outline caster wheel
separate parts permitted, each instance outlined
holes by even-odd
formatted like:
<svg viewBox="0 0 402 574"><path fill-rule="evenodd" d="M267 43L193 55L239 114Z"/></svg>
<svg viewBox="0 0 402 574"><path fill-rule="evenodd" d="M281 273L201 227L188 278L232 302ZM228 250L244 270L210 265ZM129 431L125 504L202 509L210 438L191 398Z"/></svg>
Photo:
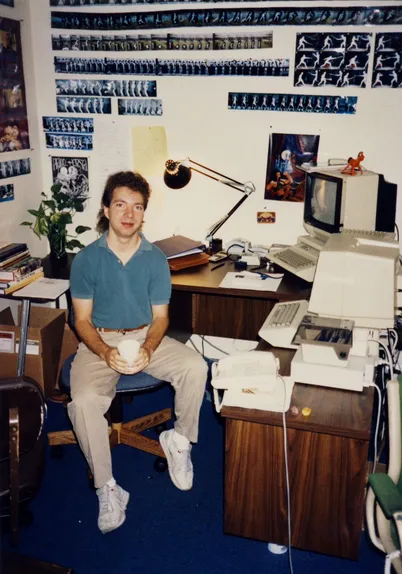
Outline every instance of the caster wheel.
<svg viewBox="0 0 402 574"><path fill-rule="evenodd" d="M57 446L52 446L50 450L50 457L53 459L59 459L63 458L64 454L64 449L62 445L55 445Z"/></svg>
<svg viewBox="0 0 402 574"><path fill-rule="evenodd" d="M162 423L153 428L158 436L164 431L167 430L167 426L166 423Z"/></svg>
<svg viewBox="0 0 402 574"><path fill-rule="evenodd" d="M157 472L165 472L167 469L167 461L165 458L159 457L155 459L154 466L154 467Z"/></svg>

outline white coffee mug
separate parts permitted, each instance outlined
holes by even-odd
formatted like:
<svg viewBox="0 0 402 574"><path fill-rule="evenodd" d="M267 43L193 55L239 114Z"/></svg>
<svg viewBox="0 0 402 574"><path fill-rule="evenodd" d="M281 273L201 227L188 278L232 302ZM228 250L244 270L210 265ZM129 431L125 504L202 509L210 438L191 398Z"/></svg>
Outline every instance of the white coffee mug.
<svg viewBox="0 0 402 574"><path fill-rule="evenodd" d="M140 343L138 341L130 339L123 339L118 345L118 349L119 353L127 362L130 367L133 365L138 355L140 347Z"/></svg>

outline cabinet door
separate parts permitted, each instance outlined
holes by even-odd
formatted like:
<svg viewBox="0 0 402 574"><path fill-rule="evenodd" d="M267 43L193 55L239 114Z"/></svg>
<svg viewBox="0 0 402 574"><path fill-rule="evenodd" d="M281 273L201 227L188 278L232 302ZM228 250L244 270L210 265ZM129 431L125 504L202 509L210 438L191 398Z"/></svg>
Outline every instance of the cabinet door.
<svg viewBox="0 0 402 574"><path fill-rule="evenodd" d="M287 430L291 510L292 547L353 559L357 559L362 522L368 441L321 433L314 433L291 428ZM226 419L225 494L224 528L227 533L279 544L288 544L286 484L282 427Z"/></svg>

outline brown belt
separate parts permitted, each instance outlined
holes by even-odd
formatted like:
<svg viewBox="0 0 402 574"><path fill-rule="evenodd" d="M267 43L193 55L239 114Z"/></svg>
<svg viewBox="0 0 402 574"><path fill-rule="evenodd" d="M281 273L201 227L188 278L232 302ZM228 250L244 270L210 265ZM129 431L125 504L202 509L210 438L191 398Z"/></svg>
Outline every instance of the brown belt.
<svg viewBox="0 0 402 574"><path fill-rule="evenodd" d="M107 332L112 332L125 334L126 333L140 330L149 325L145 324L144 324L136 328L115 329L109 328L97 328L98 332L104 333Z"/></svg>

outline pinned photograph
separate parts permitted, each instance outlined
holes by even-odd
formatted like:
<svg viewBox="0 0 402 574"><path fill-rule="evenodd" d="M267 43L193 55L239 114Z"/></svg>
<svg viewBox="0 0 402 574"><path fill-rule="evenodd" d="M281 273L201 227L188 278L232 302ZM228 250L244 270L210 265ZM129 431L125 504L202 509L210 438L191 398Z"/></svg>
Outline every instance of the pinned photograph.
<svg viewBox="0 0 402 574"><path fill-rule="evenodd" d="M371 88L402 88L402 33L381 33L376 36Z"/></svg>
<svg viewBox="0 0 402 574"><path fill-rule="evenodd" d="M111 98L95 97L56 97L57 111L61 113L74 113L79 114L83 113L104 114L111 114Z"/></svg>
<svg viewBox="0 0 402 574"><path fill-rule="evenodd" d="M276 212L266 211L261 211L257 212L257 223L260 224L271 224L276 222Z"/></svg>
<svg viewBox="0 0 402 574"><path fill-rule="evenodd" d="M313 113L334 114L355 114L357 105L358 98L354 96L341 97L339 96L319 96L313 95L279 94L245 93L230 92L228 96L228 108L234 110L268 111L283 112Z"/></svg>
<svg viewBox="0 0 402 574"><path fill-rule="evenodd" d="M30 162L30 158L23 158L23 159L4 161L6 162L0 162L0 179L5 179L25 175L31 172Z"/></svg>
<svg viewBox="0 0 402 574"><path fill-rule="evenodd" d="M56 157L51 157L52 167L53 184L61 184L61 191L70 197L75 198L88 198L89 192L88 165L88 158Z"/></svg>
<svg viewBox="0 0 402 574"><path fill-rule="evenodd" d="M294 83L295 87L308 86L323 87L327 86L346 87L352 86L365 88L366 85L372 34L368 33L298 33L296 39L296 46Z"/></svg>
<svg viewBox="0 0 402 574"><path fill-rule="evenodd" d="M163 111L162 100L158 99L118 99L118 115L134 115L157 116L163 116Z"/></svg>
<svg viewBox="0 0 402 574"><path fill-rule="evenodd" d="M12 184L8 184L6 185L0 185L0 202L5 202L14 200L14 185Z"/></svg>
<svg viewBox="0 0 402 574"><path fill-rule="evenodd" d="M53 116L45 116L42 118L43 128L44 132L58 132L71 134L92 133L94 132L94 122L93 118L72 118Z"/></svg>
<svg viewBox="0 0 402 574"><path fill-rule="evenodd" d="M46 147L48 148L55 149L91 151L93 148L93 141L92 134L83 135L69 134L45 133Z"/></svg>
<svg viewBox="0 0 402 574"><path fill-rule="evenodd" d="M264 199L295 202L300 202L304 201L305 188L305 172L299 168L303 164L311 166L316 166L320 136L312 135L286 134L282 134L272 133L270 136Z"/></svg>

